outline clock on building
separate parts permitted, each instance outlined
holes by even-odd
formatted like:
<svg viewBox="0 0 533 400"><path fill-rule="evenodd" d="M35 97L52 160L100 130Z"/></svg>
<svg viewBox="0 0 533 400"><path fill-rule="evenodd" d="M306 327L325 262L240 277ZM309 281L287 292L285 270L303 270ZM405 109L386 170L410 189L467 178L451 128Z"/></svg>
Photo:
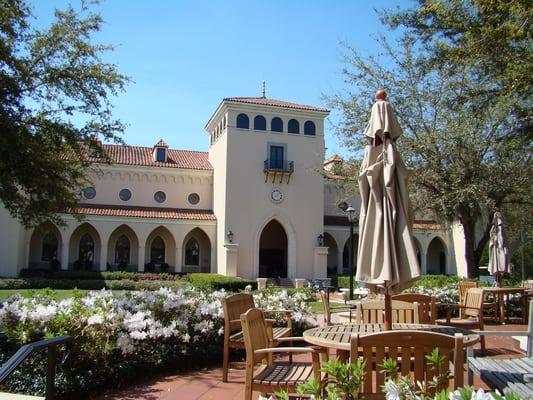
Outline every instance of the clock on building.
<svg viewBox="0 0 533 400"><path fill-rule="evenodd" d="M271 200L274 202L278 203L282 201L284 196L282 191L278 189L274 189L271 193Z"/></svg>

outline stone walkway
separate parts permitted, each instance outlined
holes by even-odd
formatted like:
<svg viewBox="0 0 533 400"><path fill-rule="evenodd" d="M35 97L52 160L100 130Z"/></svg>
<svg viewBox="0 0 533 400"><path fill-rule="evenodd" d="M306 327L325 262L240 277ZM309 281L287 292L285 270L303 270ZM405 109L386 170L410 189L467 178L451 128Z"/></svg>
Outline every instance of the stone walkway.
<svg viewBox="0 0 533 400"><path fill-rule="evenodd" d="M222 383L221 378L222 372L220 368L209 369L176 375L169 375L140 382L124 390L110 391L92 398L94 400L127 400L140 399L157 400L161 399L168 400L242 400L244 396L244 363L232 363L233 368L230 372L229 377L230 382ZM486 337L487 349L485 356L497 358L510 358L523 357L524 353L519 347L518 342L510 337L490 336ZM486 326L486 330L527 330L527 325L494 325ZM474 387L487 389L486 385L480 381L479 377L475 376L474 381ZM476 346L475 355L479 356L479 345ZM301 360L307 360L306 356L300 356ZM465 372L465 383L467 382ZM254 400L258 397L256 393Z"/></svg>

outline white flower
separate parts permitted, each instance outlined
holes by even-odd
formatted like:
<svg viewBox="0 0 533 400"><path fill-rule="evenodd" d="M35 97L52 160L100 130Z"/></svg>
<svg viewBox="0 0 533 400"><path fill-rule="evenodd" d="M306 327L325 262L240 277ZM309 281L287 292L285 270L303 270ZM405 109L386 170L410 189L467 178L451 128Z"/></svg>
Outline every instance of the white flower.
<svg viewBox="0 0 533 400"><path fill-rule="evenodd" d="M124 355L131 353L135 350L128 335L121 334L117 339L117 345Z"/></svg>
<svg viewBox="0 0 533 400"><path fill-rule="evenodd" d="M93 315L87 319L87 325L91 326L92 325L100 325L102 324L104 320L102 316L100 315L94 314L96 315Z"/></svg>
<svg viewBox="0 0 533 400"><path fill-rule="evenodd" d="M400 400L401 398L401 390L399 386L392 380L387 380L385 383L385 396L386 400Z"/></svg>

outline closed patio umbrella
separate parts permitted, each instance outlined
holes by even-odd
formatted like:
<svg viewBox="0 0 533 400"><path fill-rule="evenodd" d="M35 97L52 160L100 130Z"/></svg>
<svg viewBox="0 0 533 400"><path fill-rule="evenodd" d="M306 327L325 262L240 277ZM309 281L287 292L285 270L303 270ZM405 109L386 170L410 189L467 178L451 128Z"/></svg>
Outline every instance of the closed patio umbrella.
<svg viewBox="0 0 533 400"><path fill-rule="evenodd" d="M359 175L359 186L361 198L361 205L359 225L359 239L356 280L364 282L372 289L385 294L385 329L391 329L391 295L399 292L413 284L420 274L412 232L412 220L410 215L407 185L407 170L396 148L395 142L403 133L387 100L385 91L379 90L376 95L377 100L372 108L370 120L364 133L369 140Z"/></svg>
<svg viewBox="0 0 533 400"><path fill-rule="evenodd" d="M490 231L489 252L489 262L488 269L490 274L495 276L499 287L501 284L502 275L509 271L509 256L504 229L503 217L497 209L494 213L492 226Z"/></svg>

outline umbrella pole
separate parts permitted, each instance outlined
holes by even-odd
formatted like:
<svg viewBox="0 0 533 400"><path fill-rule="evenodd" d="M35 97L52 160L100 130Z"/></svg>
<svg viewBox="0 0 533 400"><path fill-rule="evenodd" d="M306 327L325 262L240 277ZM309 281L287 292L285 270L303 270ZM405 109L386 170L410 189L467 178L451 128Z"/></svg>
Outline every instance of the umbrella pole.
<svg viewBox="0 0 533 400"><path fill-rule="evenodd" d="M384 331L388 331L392 330L392 315L391 296L388 291L385 292L384 303L385 307L384 326Z"/></svg>

